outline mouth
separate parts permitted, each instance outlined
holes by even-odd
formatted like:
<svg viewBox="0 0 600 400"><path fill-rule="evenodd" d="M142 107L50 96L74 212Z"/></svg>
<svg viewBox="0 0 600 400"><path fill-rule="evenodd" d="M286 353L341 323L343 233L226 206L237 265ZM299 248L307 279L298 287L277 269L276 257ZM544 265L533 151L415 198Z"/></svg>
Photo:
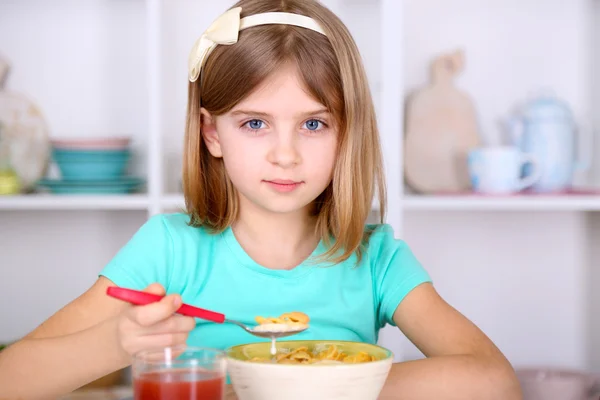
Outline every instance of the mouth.
<svg viewBox="0 0 600 400"><path fill-rule="evenodd" d="M266 180L267 183L270 183L284 185L291 185L303 183L300 181L287 180L279 179L274 179L272 180Z"/></svg>
<svg viewBox="0 0 600 400"><path fill-rule="evenodd" d="M290 192L294 190L300 186L304 182L300 181L287 180L277 179L272 180L265 180L264 182L268 184L271 188L279 192Z"/></svg>

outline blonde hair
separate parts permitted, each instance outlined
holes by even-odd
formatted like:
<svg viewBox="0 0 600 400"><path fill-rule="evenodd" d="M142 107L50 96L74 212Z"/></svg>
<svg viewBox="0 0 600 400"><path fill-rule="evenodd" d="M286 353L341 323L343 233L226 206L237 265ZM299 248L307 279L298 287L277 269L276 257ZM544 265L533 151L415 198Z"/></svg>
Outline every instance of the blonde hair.
<svg viewBox="0 0 600 400"><path fill-rule="evenodd" d="M217 117L228 112L280 67L290 62L296 65L301 78L312 96L328 108L336 120L339 129L338 150L331 183L315 201L316 225L317 233L330 248L323 256L335 263L345 260L355 253L360 261L366 237L365 224L370 213L376 189L380 204L380 220L384 221L386 196L380 144L374 108L360 54L350 33L338 17L316 0L242 0L232 7L242 7L242 17L267 12L290 12L314 18L325 30L326 36L308 29L286 25L268 25L253 27L240 32L239 41L232 46L218 46L208 58L198 81L189 84L188 105L183 160L183 185L186 207L192 226L203 226L214 232L221 232L234 222L238 214L238 196L226 172L222 159L213 157L208 151L201 134L201 106Z"/></svg>

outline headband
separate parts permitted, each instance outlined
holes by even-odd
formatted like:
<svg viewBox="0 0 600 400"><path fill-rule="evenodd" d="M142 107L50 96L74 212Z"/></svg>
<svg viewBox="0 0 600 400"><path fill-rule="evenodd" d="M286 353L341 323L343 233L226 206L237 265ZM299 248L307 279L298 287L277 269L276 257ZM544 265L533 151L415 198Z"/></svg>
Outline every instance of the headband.
<svg viewBox="0 0 600 400"><path fill-rule="evenodd" d="M282 12L270 12L253 15L240 19L242 7L237 7L229 10L216 19L194 44L189 56L188 64L189 78L189 82L194 82L199 78L201 70L205 61L212 51L219 45L231 45L237 43L239 32L247 28L261 25L274 24L292 25L312 30L325 35L324 31L318 23L312 18L298 14Z"/></svg>

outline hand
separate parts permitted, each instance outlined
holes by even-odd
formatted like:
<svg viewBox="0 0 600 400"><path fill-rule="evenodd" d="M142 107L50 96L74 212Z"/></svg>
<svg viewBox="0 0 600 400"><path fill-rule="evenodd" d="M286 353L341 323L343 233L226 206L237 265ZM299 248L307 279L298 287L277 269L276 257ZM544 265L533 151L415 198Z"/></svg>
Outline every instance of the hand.
<svg viewBox="0 0 600 400"><path fill-rule="evenodd" d="M157 302L146 305L128 307L117 319L119 343L126 354L130 356L140 351L149 349L181 345L185 344L190 331L194 329L196 324L194 318L175 314L180 307L182 303L180 295L169 295ZM165 295L165 290L160 284L156 283L147 287L144 291L162 296Z"/></svg>

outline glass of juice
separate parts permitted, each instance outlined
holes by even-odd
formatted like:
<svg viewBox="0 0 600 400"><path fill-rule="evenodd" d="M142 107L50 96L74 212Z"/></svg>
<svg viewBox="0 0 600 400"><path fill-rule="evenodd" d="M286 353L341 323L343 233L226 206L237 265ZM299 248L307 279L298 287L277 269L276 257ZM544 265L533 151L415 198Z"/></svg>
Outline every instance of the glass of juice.
<svg viewBox="0 0 600 400"><path fill-rule="evenodd" d="M144 351L134 355L132 366L134 393L134 400L224 400L226 372L224 352L215 349L180 346Z"/></svg>

